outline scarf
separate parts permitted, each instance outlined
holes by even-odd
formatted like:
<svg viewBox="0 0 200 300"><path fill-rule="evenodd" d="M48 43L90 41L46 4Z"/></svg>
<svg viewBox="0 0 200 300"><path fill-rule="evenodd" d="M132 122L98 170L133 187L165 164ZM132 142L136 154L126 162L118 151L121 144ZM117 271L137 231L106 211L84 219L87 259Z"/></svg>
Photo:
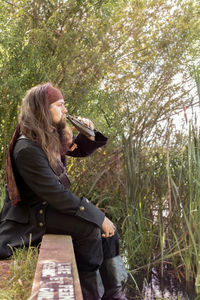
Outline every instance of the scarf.
<svg viewBox="0 0 200 300"><path fill-rule="evenodd" d="M6 168L5 172L7 188L12 205L17 205L17 203L21 201L21 198L17 187L13 170L12 159L12 154L15 143L18 138L19 138L20 134L20 128L19 124L18 124L14 133L11 140L6 157L6 164L5 168Z"/></svg>

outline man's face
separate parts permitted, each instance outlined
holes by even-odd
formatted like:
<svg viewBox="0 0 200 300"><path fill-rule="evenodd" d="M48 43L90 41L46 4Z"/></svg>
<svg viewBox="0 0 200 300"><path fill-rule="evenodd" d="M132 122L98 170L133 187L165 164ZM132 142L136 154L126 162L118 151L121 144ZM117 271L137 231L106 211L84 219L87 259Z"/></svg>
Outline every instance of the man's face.
<svg viewBox="0 0 200 300"><path fill-rule="evenodd" d="M52 103L51 105L50 103L50 112L52 116L53 122L55 124L60 124L58 123L62 120L65 120L66 118L66 114L67 110L64 104L64 100L62 99L61 99L57 101Z"/></svg>

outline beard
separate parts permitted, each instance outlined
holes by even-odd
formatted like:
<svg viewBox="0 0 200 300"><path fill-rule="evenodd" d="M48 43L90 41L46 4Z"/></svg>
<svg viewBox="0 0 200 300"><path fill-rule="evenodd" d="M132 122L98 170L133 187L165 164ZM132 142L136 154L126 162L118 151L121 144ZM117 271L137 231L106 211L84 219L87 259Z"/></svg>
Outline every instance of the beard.
<svg viewBox="0 0 200 300"><path fill-rule="evenodd" d="M66 115L63 115L60 120L59 122L56 122L58 123L53 122L53 126L57 129L58 133L63 130L66 126Z"/></svg>
<svg viewBox="0 0 200 300"><path fill-rule="evenodd" d="M61 154L66 154L66 153L69 149L69 148L73 141L73 136L71 128L70 128L66 122L66 117L64 114L61 119L58 123L53 123L53 125L56 129L59 137L60 145L60 150Z"/></svg>

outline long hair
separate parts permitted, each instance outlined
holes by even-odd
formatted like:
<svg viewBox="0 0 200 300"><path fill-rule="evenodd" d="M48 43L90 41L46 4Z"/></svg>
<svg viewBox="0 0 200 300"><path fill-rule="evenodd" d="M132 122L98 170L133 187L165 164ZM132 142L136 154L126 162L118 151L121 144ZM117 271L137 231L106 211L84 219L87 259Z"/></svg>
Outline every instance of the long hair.
<svg viewBox="0 0 200 300"><path fill-rule="evenodd" d="M36 86L30 89L27 93L22 103L20 112L19 119L20 128L23 134L31 140L39 145L43 150L46 154L48 159L51 166L56 166L59 155L61 151L62 146L60 140L60 135L57 130L53 123L52 117L49 109L49 105L45 97L48 86L52 84L48 83L44 83Z"/></svg>

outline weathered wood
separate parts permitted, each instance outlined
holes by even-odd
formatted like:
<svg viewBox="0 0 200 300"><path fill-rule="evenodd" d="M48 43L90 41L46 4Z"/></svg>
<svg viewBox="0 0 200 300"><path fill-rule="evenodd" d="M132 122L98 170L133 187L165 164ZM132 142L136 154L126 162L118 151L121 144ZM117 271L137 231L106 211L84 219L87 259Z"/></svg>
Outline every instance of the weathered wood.
<svg viewBox="0 0 200 300"><path fill-rule="evenodd" d="M52 299L61 300L66 299L66 300L70 299L83 300L79 279L74 253L73 247L72 240L70 236L62 235L58 235L48 234L43 236L41 245L36 269L35 276L33 283L31 296L29 299L33 300ZM46 288L49 291L55 295L48 298L43 298L42 293ZM66 296L66 289L67 285L69 290L69 296ZM59 294L55 291L55 286L58 286ZM70 292L70 287L74 290ZM49 276L46 276L50 273L53 273ZM70 268L72 272L71 271L72 275L70 275ZM73 288L71 285L72 282Z"/></svg>

